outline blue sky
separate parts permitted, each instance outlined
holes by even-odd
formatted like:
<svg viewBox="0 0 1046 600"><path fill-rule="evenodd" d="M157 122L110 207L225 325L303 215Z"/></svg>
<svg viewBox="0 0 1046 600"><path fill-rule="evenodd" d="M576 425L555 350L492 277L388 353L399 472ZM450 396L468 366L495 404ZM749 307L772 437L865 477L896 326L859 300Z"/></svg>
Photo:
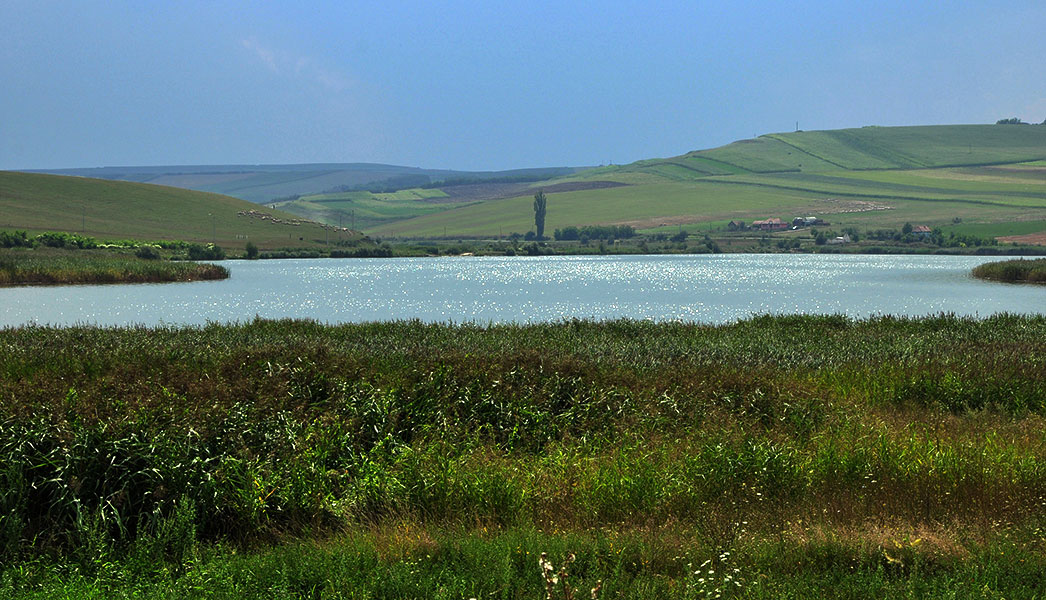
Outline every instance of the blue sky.
<svg viewBox="0 0 1046 600"><path fill-rule="evenodd" d="M1035 123L1046 119L1046 2L871 2L480 2L161 2L0 0L0 170L124 165L335 162L378 162L435 168L490 170L541 166L590 165L675 155L769 132L845 127L990 122L1013 115Z"/></svg>

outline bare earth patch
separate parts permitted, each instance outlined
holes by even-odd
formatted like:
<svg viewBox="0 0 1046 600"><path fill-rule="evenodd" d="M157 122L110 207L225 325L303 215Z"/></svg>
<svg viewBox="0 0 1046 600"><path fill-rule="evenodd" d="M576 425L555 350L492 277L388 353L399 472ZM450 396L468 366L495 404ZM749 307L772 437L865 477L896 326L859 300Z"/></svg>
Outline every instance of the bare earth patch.
<svg viewBox="0 0 1046 600"><path fill-rule="evenodd" d="M1005 243L1012 243L1026 245L1046 245L1046 232L1038 232L1038 233L1010 236L1004 236L996 238L999 241Z"/></svg>

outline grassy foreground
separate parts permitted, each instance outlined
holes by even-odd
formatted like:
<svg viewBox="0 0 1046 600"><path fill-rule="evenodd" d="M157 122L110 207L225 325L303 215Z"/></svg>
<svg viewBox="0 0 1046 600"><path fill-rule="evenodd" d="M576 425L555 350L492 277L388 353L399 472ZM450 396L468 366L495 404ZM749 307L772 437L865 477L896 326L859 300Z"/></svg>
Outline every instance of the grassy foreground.
<svg viewBox="0 0 1046 600"><path fill-rule="evenodd" d="M64 250L48 248L29 249L0 249L0 285L139 283L167 282L224 279L229 277L228 270L222 266L204 263L146 260L133 256L101 251L75 250Z"/></svg>
<svg viewBox="0 0 1046 600"><path fill-rule="evenodd" d="M981 320L943 316L931 318L760 317L726 326L581 321L527 326L448 326L406 322L329 326L292 320L188 328L15 328L0 334L0 597L213 597L540 598L545 592L536 557L546 551L557 568L571 551L570 583L582 598L601 579L603 598L782 597L1040 597L1046 590L1046 318L1003 315Z"/></svg>
<svg viewBox="0 0 1046 600"><path fill-rule="evenodd" d="M984 279L1013 283L1046 283L1046 259L1035 259L1031 260L1015 260L995 262L978 266L973 271L973 276Z"/></svg>

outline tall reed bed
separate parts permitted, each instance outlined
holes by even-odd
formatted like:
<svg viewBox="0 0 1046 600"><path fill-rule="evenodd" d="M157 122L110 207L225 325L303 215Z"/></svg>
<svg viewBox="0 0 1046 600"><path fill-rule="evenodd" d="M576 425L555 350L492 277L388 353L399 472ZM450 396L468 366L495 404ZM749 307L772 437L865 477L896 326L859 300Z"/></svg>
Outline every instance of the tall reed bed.
<svg viewBox="0 0 1046 600"><path fill-rule="evenodd" d="M50 248L0 250L0 285L66 284L133 283L182 281L225 279L229 276L228 270L219 265L204 263L174 262L142 259L134 256L99 250L61 250Z"/></svg>
<svg viewBox="0 0 1046 600"><path fill-rule="evenodd" d="M0 545L9 560L58 553L89 565L110 557L150 556L149 564L182 565L206 543L264 548L276 536L308 539L361 530L365 545L380 544L390 526L447 538L429 549L488 534L540 530L550 552L575 535L580 566L590 532L639 537L656 547L666 535L695 566L729 551L768 572L783 569L771 548L796 547L795 561L828 561L831 568L892 569L895 564L933 564L951 574L968 568L977 555L1020 542L1040 565L1046 513L1046 438L1042 435L1046 405L1046 317L1003 315L981 320L944 315L931 318L759 317L722 327L623 321L488 326L401 322L330 326L304 321L270 321L182 328L25 327L0 331ZM697 586L679 558L669 567L662 559L627 572ZM612 589L625 575L605 566L590 572ZM817 566L798 571L820 578Z"/></svg>
<svg viewBox="0 0 1046 600"><path fill-rule="evenodd" d="M983 279L1012 283L1022 282L1027 283L1046 283L1046 259L1019 259L1013 260L987 263L974 268L972 272L973 276Z"/></svg>

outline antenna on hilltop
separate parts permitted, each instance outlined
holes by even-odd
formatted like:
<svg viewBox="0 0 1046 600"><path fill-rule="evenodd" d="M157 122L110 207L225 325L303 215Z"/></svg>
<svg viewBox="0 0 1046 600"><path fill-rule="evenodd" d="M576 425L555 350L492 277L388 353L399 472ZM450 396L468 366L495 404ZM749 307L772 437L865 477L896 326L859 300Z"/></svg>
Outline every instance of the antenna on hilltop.
<svg viewBox="0 0 1046 600"><path fill-rule="evenodd" d="M800 122L796 121L795 130L797 133L799 130L799 123Z"/></svg>

